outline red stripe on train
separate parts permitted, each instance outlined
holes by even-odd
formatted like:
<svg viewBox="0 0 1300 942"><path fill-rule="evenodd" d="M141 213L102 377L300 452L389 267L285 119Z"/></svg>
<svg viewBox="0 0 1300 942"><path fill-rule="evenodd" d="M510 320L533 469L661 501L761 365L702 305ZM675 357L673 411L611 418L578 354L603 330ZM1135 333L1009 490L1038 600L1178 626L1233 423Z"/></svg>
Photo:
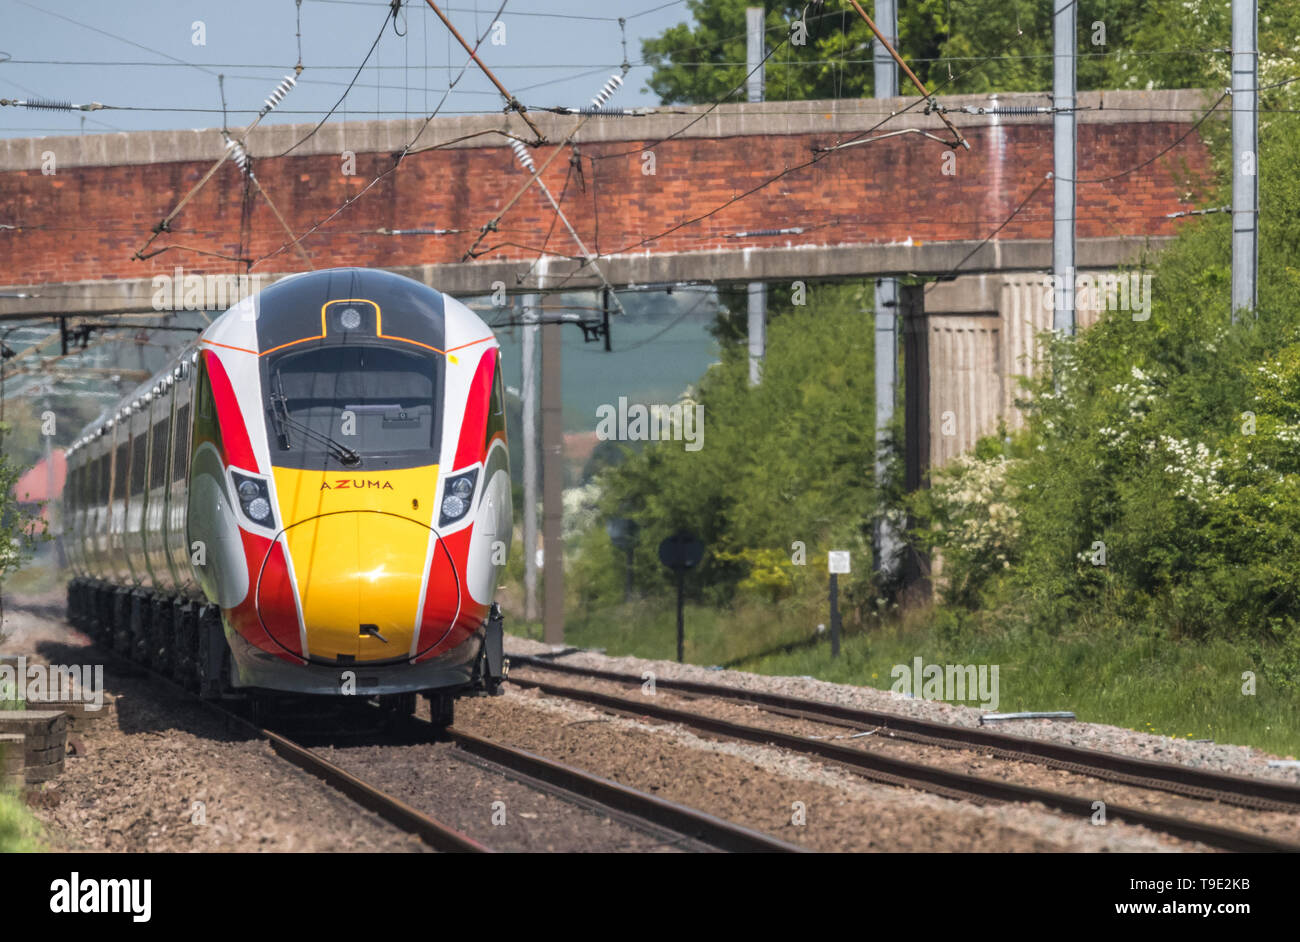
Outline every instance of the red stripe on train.
<svg viewBox="0 0 1300 942"><path fill-rule="evenodd" d="M249 437L245 421L230 379L219 357L212 350L204 350L203 354L217 415L217 424L226 462L231 465L254 472L259 471Z"/></svg>
<svg viewBox="0 0 1300 942"><path fill-rule="evenodd" d="M470 387L455 459L452 467L453 471L476 463L482 459L495 368L497 362L498 350L487 350L480 360Z"/></svg>

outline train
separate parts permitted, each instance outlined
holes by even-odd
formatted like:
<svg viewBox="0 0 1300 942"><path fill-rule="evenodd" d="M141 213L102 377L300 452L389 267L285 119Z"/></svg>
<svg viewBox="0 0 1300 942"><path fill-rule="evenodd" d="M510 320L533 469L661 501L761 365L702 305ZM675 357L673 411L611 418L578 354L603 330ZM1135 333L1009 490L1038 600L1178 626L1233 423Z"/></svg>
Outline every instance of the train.
<svg viewBox="0 0 1300 942"><path fill-rule="evenodd" d="M355 698L406 715L426 696L434 722L450 724L457 696L498 693L506 673L503 618L494 596L508 558L513 524L501 350L493 331L463 303L412 279L379 269L342 268L289 275L233 304L155 374L83 430L68 450L63 520L70 622L99 641L209 698Z"/></svg>

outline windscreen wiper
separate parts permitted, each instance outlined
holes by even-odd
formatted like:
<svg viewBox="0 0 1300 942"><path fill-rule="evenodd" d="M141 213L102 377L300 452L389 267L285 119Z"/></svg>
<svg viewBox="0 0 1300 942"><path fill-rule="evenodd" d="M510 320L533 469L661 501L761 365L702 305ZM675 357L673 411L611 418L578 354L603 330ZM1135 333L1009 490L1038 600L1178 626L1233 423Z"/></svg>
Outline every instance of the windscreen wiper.
<svg viewBox="0 0 1300 942"><path fill-rule="evenodd" d="M275 386L269 397L271 407L270 411L276 434L282 450L289 450L291 442L286 423L284 420L287 416L287 408L285 409L286 415L282 417L281 408L285 405L280 375L278 369L274 376L274 382Z"/></svg>
<svg viewBox="0 0 1300 942"><path fill-rule="evenodd" d="M362 455L355 450L295 419L289 413L286 398L283 391L281 378L278 371L275 376L276 389L271 396L273 411L277 418L277 429L286 450L289 446L289 438L286 426L294 428L303 433L305 437L312 438L326 447L332 456L345 465L356 465L361 463Z"/></svg>

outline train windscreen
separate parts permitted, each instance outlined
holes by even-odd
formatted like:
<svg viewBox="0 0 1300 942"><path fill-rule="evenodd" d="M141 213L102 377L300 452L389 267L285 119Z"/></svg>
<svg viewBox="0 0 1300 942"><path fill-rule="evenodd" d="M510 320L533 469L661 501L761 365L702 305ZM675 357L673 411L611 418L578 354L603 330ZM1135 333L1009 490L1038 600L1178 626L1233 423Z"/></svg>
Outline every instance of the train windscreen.
<svg viewBox="0 0 1300 942"><path fill-rule="evenodd" d="M433 453L439 438L441 361L429 354L385 346L348 344L285 352L267 363L264 377L270 438L274 463L311 467L331 458L343 465L407 466L437 462Z"/></svg>

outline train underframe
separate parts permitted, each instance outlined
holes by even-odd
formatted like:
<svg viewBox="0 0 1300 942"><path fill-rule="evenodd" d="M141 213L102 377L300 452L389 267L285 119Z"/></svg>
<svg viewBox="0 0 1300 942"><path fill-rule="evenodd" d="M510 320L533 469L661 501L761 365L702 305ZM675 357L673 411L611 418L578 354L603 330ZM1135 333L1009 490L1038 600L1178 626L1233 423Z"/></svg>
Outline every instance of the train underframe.
<svg viewBox="0 0 1300 942"><path fill-rule="evenodd" d="M218 605L142 587L129 587L78 577L67 584L67 615L71 624L107 648L170 679L205 699L247 700L260 709L291 698L337 704L346 700L374 703L396 718L414 713L418 695L428 699L432 722L439 726L452 725L456 698L467 695L498 695L509 668L503 652L504 626L499 606L494 603L484 625L470 640L476 649L468 651L458 679L440 671L446 683L428 689L370 694L362 687L353 698L341 693L289 694L257 686L234 686L232 653ZM384 671L384 666L370 667L362 661L355 666L358 671ZM284 671L309 670L312 664L297 668L282 661Z"/></svg>

